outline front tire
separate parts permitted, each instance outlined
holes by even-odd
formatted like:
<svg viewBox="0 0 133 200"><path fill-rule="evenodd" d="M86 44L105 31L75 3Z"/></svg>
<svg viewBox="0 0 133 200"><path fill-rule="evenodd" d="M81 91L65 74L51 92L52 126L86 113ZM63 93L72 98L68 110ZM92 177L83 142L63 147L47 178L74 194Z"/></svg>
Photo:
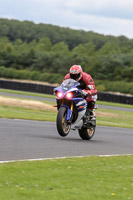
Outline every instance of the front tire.
<svg viewBox="0 0 133 200"><path fill-rule="evenodd" d="M95 127L85 128L83 126L81 130L78 130L79 134L80 137L84 140L90 140L93 136L95 132Z"/></svg>
<svg viewBox="0 0 133 200"><path fill-rule="evenodd" d="M71 126L72 125L68 124L67 119L67 109L64 107L60 107L59 111L58 112L56 122L57 130L60 136L64 137L67 136L70 131Z"/></svg>

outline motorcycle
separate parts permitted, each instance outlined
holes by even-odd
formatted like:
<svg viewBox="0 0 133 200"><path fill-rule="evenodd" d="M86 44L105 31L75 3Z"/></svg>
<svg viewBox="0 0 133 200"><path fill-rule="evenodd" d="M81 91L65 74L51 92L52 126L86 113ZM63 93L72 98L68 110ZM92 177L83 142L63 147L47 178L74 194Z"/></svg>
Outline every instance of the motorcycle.
<svg viewBox="0 0 133 200"><path fill-rule="evenodd" d="M80 137L85 140L89 140L94 136L96 125L96 119L92 121L86 113L87 107L87 102L85 99L84 93L83 92L80 88L80 83L72 79L67 79L63 81L63 83L58 87L54 88L54 93L56 96L56 106L58 111L57 116L56 122L57 130L60 136L64 137L68 135L71 129L72 130L78 130L79 134ZM87 118L87 123L85 123L86 121L86 116Z"/></svg>

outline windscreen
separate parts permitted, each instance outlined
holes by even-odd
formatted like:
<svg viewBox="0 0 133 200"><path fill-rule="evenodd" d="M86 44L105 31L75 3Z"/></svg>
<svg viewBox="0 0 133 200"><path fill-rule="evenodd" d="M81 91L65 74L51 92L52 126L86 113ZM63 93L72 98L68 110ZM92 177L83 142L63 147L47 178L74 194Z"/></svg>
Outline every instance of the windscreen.
<svg viewBox="0 0 133 200"><path fill-rule="evenodd" d="M78 86L80 84L78 82L72 79L67 79L65 80L64 80L63 84L62 82L63 89L67 90L73 86Z"/></svg>

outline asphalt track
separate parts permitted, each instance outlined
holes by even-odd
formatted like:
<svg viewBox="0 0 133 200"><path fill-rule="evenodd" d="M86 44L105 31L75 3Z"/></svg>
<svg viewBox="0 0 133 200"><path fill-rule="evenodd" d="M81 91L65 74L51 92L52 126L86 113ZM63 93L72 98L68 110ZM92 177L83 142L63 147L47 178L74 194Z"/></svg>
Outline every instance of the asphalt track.
<svg viewBox="0 0 133 200"><path fill-rule="evenodd" d="M27 120L0 119L0 161L15 160L31 159L48 158L76 156L101 155L129 154L133 154L133 130L131 129L107 127L98 126L95 134L92 140L88 141L82 140L79 136L77 131L71 131L69 135L64 138L58 135L56 128L56 124L53 122L43 122Z"/></svg>

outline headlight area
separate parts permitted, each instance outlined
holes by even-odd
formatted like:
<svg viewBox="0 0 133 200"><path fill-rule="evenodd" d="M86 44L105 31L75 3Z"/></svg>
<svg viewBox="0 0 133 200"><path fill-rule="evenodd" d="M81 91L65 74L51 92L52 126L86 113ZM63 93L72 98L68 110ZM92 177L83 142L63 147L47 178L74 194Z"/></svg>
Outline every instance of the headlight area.
<svg viewBox="0 0 133 200"><path fill-rule="evenodd" d="M56 94L57 98L62 99L64 95L63 94L62 92L56 92Z"/></svg>
<svg viewBox="0 0 133 200"><path fill-rule="evenodd" d="M65 97L63 93L64 92L56 91L56 93L55 93L58 99L63 99L64 97L69 100L73 98L74 97L74 93L72 92L67 92L65 95Z"/></svg>
<svg viewBox="0 0 133 200"><path fill-rule="evenodd" d="M65 94L66 99L72 99L74 95L73 94L72 92L69 92Z"/></svg>

